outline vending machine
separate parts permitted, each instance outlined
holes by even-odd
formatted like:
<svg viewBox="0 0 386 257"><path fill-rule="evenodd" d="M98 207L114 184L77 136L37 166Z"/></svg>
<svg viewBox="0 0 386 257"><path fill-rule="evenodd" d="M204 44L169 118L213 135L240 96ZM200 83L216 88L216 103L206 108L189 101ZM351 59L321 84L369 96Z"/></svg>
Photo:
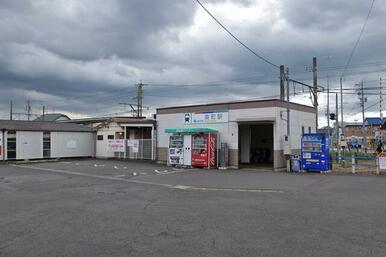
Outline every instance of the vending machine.
<svg viewBox="0 0 386 257"><path fill-rule="evenodd" d="M216 164L216 143L217 135L215 134L196 134L192 135L192 166L201 167L208 167L215 166Z"/></svg>
<svg viewBox="0 0 386 257"><path fill-rule="evenodd" d="M184 157L183 159L184 153L184 139L182 135L171 135L169 139L169 164L176 165L183 165L184 163Z"/></svg>
<svg viewBox="0 0 386 257"><path fill-rule="evenodd" d="M320 133L309 133L302 136L301 148L302 146L302 156L301 161L303 170L318 171L326 171L330 169L330 163L329 144L327 135Z"/></svg>

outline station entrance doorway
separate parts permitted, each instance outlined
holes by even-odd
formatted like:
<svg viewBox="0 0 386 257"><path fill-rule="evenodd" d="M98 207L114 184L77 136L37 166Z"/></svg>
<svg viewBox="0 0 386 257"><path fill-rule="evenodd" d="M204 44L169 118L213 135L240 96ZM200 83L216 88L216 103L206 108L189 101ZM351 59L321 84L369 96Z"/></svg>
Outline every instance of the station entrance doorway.
<svg viewBox="0 0 386 257"><path fill-rule="evenodd" d="M268 123L253 122L249 123L239 123L239 164L241 168L264 168L273 169L274 147L274 138L273 123Z"/></svg>

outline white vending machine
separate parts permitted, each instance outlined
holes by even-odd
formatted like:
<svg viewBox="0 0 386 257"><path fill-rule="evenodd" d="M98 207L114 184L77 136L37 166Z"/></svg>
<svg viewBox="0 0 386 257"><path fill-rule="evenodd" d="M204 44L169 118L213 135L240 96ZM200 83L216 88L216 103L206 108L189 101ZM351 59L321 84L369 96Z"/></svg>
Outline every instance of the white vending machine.
<svg viewBox="0 0 386 257"><path fill-rule="evenodd" d="M192 136L190 135L184 135L183 138L184 138L183 145L183 156L184 154L183 164L186 166L191 166L192 162L192 153L191 149L192 143Z"/></svg>
<svg viewBox="0 0 386 257"><path fill-rule="evenodd" d="M179 135L171 135L169 141L169 156L168 158L169 164L176 165L184 165L184 137Z"/></svg>

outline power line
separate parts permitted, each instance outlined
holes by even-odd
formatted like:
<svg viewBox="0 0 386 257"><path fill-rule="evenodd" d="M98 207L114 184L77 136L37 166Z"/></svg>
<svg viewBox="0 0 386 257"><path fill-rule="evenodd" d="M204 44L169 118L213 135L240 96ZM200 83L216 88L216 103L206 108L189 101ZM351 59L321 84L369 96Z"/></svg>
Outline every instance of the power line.
<svg viewBox="0 0 386 257"><path fill-rule="evenodd" d="M239 39L222 24L202 3L198 0L195 1L214 19L224 30L240 44L250 52L258 58L274 67L279 69L280 67L267 59L253 50L245 44Z"/></svg>
<svg viewBox="0 0 386 257"><path fill-rule="evenodd" d="M372 0L372 2L367 15L364 23L362 27L359 35L357 41L356 41L352 50L350 54L349 58L343 71L341 77L344 77L344 75L348 67L349 66L355 51L359 43L364 31L370 16L375 2L375 0Z"/></svg>

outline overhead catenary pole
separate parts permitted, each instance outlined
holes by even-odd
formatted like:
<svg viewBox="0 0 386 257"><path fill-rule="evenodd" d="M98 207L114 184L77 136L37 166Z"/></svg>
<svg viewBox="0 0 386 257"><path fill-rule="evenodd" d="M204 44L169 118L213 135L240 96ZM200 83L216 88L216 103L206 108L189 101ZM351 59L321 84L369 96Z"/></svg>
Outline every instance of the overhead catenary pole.
<svg viewBox="0 0 386 257"><path fill-rule="evenodd" d="M363 142L365 149L367 146L366 134L365 129L365 104L364 87L363 82L362 80L360 84L361 90L361 98L362 116L362 126Z"/></svg>
<svg viewBox="0 0 386 257"><path fill-rule="evenodd" d="M383 121L383 81L381 76L380 81L380 102L379 100L380 106L379 105L380 110L379 108L380 113L380 117Z"/></svg>
<svg viewBox="0 0 386 257"><path fill-rule="evenodd" d="M317 132L318 128L318 94L317 96L318 90L317 73L317 58L315 57L313 57L312 72L313 70L313 87L314 105L316 115L315 124L315 129Z"/></svg>
<svg viewBox="0 0 386 257"><path fill-rule="evenodd" d="M336 129L335 133L336 145L338 149L339 143L339 125L338 104L338 93L336 93L335 96L336 100L335 101L336 109L335 113L336 112L335 118L336 122Z"/></svg>
<svg viewBox="0 0 386 257"><path fill-rule="evenodd" d="M343 115L343 77L340 77L340 104L341 118L340 116L341 120L341 132L340 137L341 135L344 139L344 126L343 122L344 124Z"/></svg>
<svg viewBox="0 0 386 257"><path fill-rule="evenodd" d="M142 82L141 82L137 84L137 118L142 117L142 113L143 105L142 107L143 99L143 86Z"/></svg>
<svg viewBox="0 0 386 257"><path fill-rule="evenodd" d="M383 116L383 81L381 76L380 78L380 107L379 105L380 111L380 115L381 121L382 127L384 123ZM380 132L380 141L383 147L383 130L381 127Z"/></svg>
<svg viewBox="0 0 386 257"><path fill-rule="evenodd" d="M13 102L11 99L10 104L10 120L13 120Z"/></svg>
<svg viewBox="0 0 386 257"><path fill-rule="evenodd" d="M287 85L286 90L287 106L286 110L287 114L287 135L289 138L290 134L290 102L290 96L289 89L290 85L289 74L289 69L287 66L286 73L287 80L286 78Z"/></svg>
<svg viewBox="0 0 386 257"><path fill-rule="evenodd" d="M30 100L27 100L26 113L27 111L27 120L29 121L30 120L31 112Z"/></svg>
<svg viewBox="0 0 386 257"><path fill-rule="evenodd" d="M330 127L330 102L329 85L329 79L327 79L327 125L328 133L328 137L329 139L331 134Z"/></svg>
<svg viewBox="0 0 386 257"><path fill-rule="evenodd" d="M286 78L285 73L285 69L284 65L280 65L280 100L283 101L284 101L285 97L285 82Z"/></svg>

